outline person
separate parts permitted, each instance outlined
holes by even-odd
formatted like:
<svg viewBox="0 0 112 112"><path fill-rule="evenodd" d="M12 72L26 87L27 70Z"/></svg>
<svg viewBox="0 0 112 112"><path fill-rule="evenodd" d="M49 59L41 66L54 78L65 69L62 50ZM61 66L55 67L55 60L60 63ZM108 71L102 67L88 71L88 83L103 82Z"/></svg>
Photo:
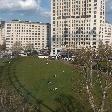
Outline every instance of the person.
<svg viewBox="0 0 112 112"><path fill-rule="evenodd" d="M53 76L56 77L56 74Z"/></svg>

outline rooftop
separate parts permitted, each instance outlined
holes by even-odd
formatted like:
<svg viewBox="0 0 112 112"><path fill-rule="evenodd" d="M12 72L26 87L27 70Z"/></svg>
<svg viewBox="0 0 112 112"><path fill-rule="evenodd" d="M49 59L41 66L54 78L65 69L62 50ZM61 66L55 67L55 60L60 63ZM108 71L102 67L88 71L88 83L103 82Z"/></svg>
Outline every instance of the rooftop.
<svg viewBox="0 0 112 112"><path fill-rule="evenodd" d="M13 20L5 23L20 23L33 24L41 24L46 25L50 25L50 23L46 23L38 22L34 22L26 20L25 21L23 20L15 20L17 19Z"/></svg>

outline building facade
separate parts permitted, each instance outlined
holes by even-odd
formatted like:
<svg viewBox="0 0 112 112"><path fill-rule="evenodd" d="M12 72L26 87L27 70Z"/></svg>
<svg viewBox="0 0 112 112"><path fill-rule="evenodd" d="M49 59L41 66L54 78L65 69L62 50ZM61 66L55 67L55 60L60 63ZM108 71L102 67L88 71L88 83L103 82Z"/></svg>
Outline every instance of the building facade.
<svg viewBox="0 0 112 112"><path fill-rule="evenodd" d="M0 24L0 45L3 45L5 41L4 31L4 27L5 21L1 21Z"/></svg>
<svg viewBox="0 0 112 112"><path fill-rule="evenodd" d="M0 45L2 45L3 44L2 39L2 29L0 24Z"/></svg>
<svg viewBox="0 0 112 112"><path fill-rule="evenodd" d="M110 45L112 44L112 24L111 24L107 22L106 24L105 22L105 34L104 43Z"/></svg>
<svg viewBox="0 0 112 112"><path fill-rule="evenodd" d="M51 30L50 25L51 24L45 23L47 24L43 23L36 22L22 21L18 20L14 20L10 22L6 22L4 25L4 33L6 44L6 49L11 49L16 42L20 42L21 45L24 50L28 45L32 45L35 50L48 49L50 46L50 36L51 38L50 31L51 33L50 28Z"/></svg>
<svg viewBox="0 0 112 112"><path fill-rule="evenodd" d="M52 0L51 7L52 14L51 19L51 55L55 56L60 50L65 49L79 49L82 47L90 47L97 48L99 43L99 39L103 41L105 34L104 30L105 28L105 0Z"/></svg>

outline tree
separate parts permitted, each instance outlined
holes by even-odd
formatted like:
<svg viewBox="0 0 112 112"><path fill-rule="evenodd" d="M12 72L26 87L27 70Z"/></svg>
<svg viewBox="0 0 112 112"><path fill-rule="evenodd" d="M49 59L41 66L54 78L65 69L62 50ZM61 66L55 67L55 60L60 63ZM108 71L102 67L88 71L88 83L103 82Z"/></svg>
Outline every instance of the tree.
<svg viewBox="0 0 112 112"><path fill-rule="evenodd" d="M104 45L103 43L100 43L98 50L96 51L93 49L92 48L88 49L84 49L84 48L79 51L76 59L78 64L83 66L80 66L81 73L81 77L84 77L80 79L79 83L82 87L80 91L86 93L87 96L85 97L87 98L93 112L111 112L111 108L112 104L110 95L112 95L112 91L110 91L112 88L112 60L108 59L111 57L112 57L112 47L108 45ZM94 70L94 66L96 66L95 68ZM75 92L77 91L75 90L74 90ZM104 69L105 66L105 71Z"/></svg>
<svg viewBox="0 0 112 112"><path fill-rule="evenodd" d="M25 48L26 51L30 51L34 50L34 45L30 43L27 43L26 47Z"/></svg>
<svg viewBox="0 0 112 112"><path fill-rule="evenodd" d="M6 49L6 43L5 42L1 45L0 46L0 51L5 51Z"/></svg>
<svg viewBox="0 0 112 112"><path fill-rule="evenodd" d="M34 45L30 43L27 43L26 47L25 48L25 52L26 52L28 56L30 56L37 53L36 50L34 53Z"/></svg>
<svg viewBox="0 0 112 112"><path fill-rule="evenodd" d="M13 54L16 55L20 55L18 54L22 51L20 50L23 50L21 43L22 42L16 41L13 45L11 51L12 49Z"/></svg>

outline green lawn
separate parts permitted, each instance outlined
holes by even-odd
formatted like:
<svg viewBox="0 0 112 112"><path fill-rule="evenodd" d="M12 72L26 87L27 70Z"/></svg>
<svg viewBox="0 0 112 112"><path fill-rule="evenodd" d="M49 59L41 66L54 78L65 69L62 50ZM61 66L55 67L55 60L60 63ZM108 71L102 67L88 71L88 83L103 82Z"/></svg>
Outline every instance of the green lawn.
<svg viewBox="0 0 112 112"><path fill-rule="evenodd" d="M15 63L13 64L16 69L16 73L15 73L19 80L25 88L29 90L32 94L33 95L38 99L42 100L44 104L48 104L47 105L54 108L53 106L55 105L54 99L59 95L62 94L73 95L72 87L73 84L71 80L73 77L73 76L77 75L78 77L78 72L74 71L72 66L71 68L71 66L58 61L53 60L39 59L35 57L28 57L24 58L20 58L13 62Z"/></svg>
<svg viewBox="0 0 112 112"><path fill-rule="evenodd" d="M9 59L5 58L4 59L0 59L0 66L4 66L5 64L5 62L6 64Z"/></svg>
<svg viewBox="0 0 112 112"><path fill-rule="evenodd" d="M46 105L50 108L54 110L58 106L55 100L59 95L63 94L67 96L68 97L69 95L74 97L73 99L75 100L74 105L77 110L78 108L78 111L73 111L76 112L92 112L88 99L88 96L86 92L87 92L85 88L85 82L84 74L82 73L71 65L70 64L66 64L63 62L55 60L39 59L36 57L22 57L15 59L8 65L10 65L9 76L11 76L13 84L21 90L23 89L24 96L29 99L29 101L33 103L35 100L33 99L37 99L42 101L41 106L42 112L52 112L54 111L50 111L44 106ZM92 90L95 99L95 103L100 107L102 99L102 94L101 85L96 72L94 72L93 77L93 82L94 86ZM101 78L103 85L105 85L105 79L108 76L102 75ZM109 92L108 99L109 105L111 105L110 99L112 98L112 92ZM107 106L107 102L106 104L107 108L111 109L109 108L112 106ZM84 111L80 111L80 108L82 110Z"/></svg>
<svg viewBox="0 0 112 112"><path fill-rule="evenodd" d="M9 61L5 59L4 60L0 60L0 66L4 66L4 71L1 76L3 76L6 81L9 82L9 87L11 83L11 87L15 88L20 95L21 92L19 91L23 90L22 93L24 93L25 99L28 98L28 101L33 103L34 105L35 103L35 99L41 100L42 101L41 106L42 112L52 112L54 111L50 111L44 106L48 105L47 106L52 109L55 110L55 106L57 108L59 105L56 103L55 98L59 97L59 95L63 94L67 96L67 99L69 95L74 97L73 99L75 100L74 105L77 110L78 108L78 111L73 111L76 112L92 112L91 109L88 99L87 90L86 92L85 85L85 78L83 72L79 71L79 69L73 68L73 66L69 64L66 64L63 62L55 60L39 59L36 57L19 57L21 58L14 59L10 62L12 63L6 63ZM109 79L108 80L110 83L112 80L111 78L105 75L101 75L99 80L97 73L98 72L94 72L93 77L93 86L92 90L91 90L95 99L95 103L100 107L101 106L102 96L102 91L101 87L100 80L102 80L102 83L104 87L106 83L105 79ZM106 100L106 108L111 110L112 104L112 87L111 87L108 92L108 96ZM0 71L2 71L3 67L0 67ZM65 97L65 104L67 100ZM80 107L82 111L80 111Z"/></svg>

